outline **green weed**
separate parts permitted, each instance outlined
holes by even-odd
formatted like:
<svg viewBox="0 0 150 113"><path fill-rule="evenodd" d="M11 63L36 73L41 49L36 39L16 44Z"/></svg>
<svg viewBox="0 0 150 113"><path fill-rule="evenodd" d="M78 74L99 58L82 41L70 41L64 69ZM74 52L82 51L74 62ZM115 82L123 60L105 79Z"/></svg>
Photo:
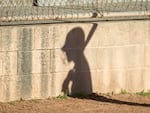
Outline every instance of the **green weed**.
<svg viewBox="0 0 150 113"><path fill-rule="evenodd" d="M121 94L127 94L128 93L125 89L121 89L120 95Z"/></svg>
<svg viewBox="0 0 150 113"><path fill-rule="evenodd" d="M144 90L140 92L135 93L142 96L150 96L150 90L149 90L145 92Z"/></svg>
<svg viewBox="0 0 150 113"><path fill-rule="evenodd" d="M55 98L59 99L67 99L68 97L68 95L66 94L62 94L64 95L60 95Z"/></svg>

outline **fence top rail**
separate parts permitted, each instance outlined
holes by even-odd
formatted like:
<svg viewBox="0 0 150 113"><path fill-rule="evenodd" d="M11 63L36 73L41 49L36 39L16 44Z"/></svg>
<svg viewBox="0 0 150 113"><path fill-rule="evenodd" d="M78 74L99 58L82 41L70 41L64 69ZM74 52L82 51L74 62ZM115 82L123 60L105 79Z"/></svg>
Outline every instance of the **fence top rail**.
<svg viewBox="0 0 150 113"><path fill-rule="evenodd" d="M22 22L26 22L30 21L29 23L33 23L32 21L38 21L39 23L43 21L51 21L52 23L55 21L64 22L73 20L73 22L77 21L81 21L86 20L84 21L91 20L96 20L90 18L96 18L100 20L108 20L121 18L128 19L134 19L138 18L149 19L150 17L150 0L0 0L0 25L3 23Z"/></svg>

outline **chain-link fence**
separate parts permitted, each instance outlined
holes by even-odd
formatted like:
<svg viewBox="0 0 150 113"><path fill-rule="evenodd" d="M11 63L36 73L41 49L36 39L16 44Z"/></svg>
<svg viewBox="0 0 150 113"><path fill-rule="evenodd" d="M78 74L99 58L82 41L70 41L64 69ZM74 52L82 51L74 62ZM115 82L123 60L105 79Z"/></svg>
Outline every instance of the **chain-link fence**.
<svg viewBox="0 0 150 113"><path fill-rule="evenodd" d="M40 20L44 21L49 20L55 20L64 21L68 19L72 19L76 20L88 18L89 19L92 17L96 17L100 19L101 19L106 16L104 15L106 14L117 13L115 14L121 15L121 13L128 13L129 15L134 13L136 16L139 15L144 14L143 16L147 15L149 18L150 4L150 0L0 0L0 22L11 22L30 21L35 21Z"/></svg>

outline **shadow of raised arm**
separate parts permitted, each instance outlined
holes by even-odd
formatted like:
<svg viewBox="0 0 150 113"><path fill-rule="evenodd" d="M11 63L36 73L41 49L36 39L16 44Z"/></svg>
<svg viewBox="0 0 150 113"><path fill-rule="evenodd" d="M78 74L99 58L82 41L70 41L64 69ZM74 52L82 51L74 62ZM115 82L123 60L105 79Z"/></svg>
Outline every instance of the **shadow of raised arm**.
<svg viewBox="0 0 150 113"><path fill-rule="evenodd" d="M85 48L92 37L97 27L97 24L95 23L93 23L93 25L87 37L87 41L86 39L84 47L83 50Z"/></svg>

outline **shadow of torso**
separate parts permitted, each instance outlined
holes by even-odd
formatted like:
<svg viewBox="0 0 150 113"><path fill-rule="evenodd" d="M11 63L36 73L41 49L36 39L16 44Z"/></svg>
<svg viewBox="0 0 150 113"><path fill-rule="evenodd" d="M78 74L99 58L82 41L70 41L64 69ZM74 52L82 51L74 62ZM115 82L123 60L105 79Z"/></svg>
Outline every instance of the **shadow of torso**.
<svg viewBox="0 0 150 113"><path fill-rule="evenodd" d="M92 93L92 88L91 75L89 66L87 61L84 55L82 53L81 58L81 62L79 63L80 62L76 62L74 67L73 69L69 71L68 75L69 81L71 81L72 82L71 91L70 93L73 95L74 94L88 94Z"/></svg>

